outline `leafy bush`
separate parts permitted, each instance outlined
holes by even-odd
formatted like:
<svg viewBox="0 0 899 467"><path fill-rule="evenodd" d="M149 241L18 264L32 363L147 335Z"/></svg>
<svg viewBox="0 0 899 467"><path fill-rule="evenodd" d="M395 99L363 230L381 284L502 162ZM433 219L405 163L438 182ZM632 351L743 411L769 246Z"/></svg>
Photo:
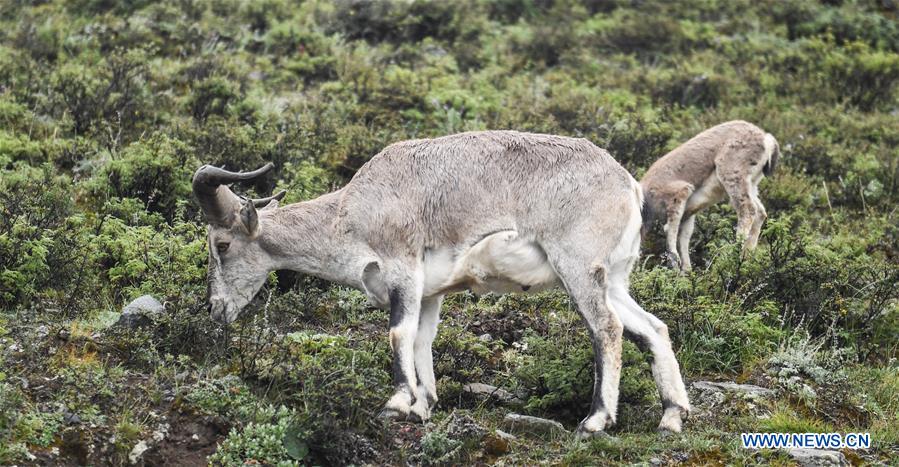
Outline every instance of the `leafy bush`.
<svg viewBox="0 0 899 467"><path fill-rule="evenodd" d="M899 54L895 53L872 50L868 45L860 42L853 42L846 45L843 50L829 55L823 64L823 70L826 75L825 80L833 86L839 97L845 96L851 104L865 110L870 110L881 103L892 101L895 96L895 91L899 78Z"/></svg>
<svg viewBox="0 0 899 467"><path fill-rule="evenodd" d="M269 423L250 423L240 431L232 431L214 455L210 456L209 461L212 465L220 465L224 466L243 465L247 463L261 463L266 465L289 466L298 466L306 454L307 448L301 442L294 440L298 435L291 430L291 419L288 413L283 410L277 414L277 421Z"/></svg>
<svg viewBox="0 0 899 467"><path fill-rule="evenodd" d="M66 221L75 209L70 195L71 185L65 178L55 175L50 167L34 168L20 165L17 170L0 172L0 259L0 306L12 308L16 304L25 305L38 295L50 289L56 289L64 292L68 279L77 266L72 263L76 256Z"/></svg>
<svg viewBox="0 0 899 467"><path fill-rule="evenodd" d="M0 414L0 462L11 464L18 460L26 458L28 451L26 444L22 441L17 441L14 436L17 426L22 418L20 411L23 406L23 396L19 389L15 387L7 381L2 381L6 378L0 378Z"/></svg>
<svg viewBox="0 0 899 467"><path fill-rule="evenodd" d="M94 171L90 180L83 185L97 207L102 207L107 200L121 198L134 198L140 200L148 211L161 213L168 219L172 219L178 203L192 198L190 181L194 171L198 165L193 158L189 147L182 142L163 135L157 134L144 141L132 143L123 149L120 155L113 156L110 160L102 161L100 167Z"/></svg>
<svg viewBox="0 0 899 467"><path fill-rule="evenodd" d="M72 130L76 135L93 134L107 136L107 144L114 146L122 143L119 139L122 132L128 135L147 116L139 113L149 107L148 89L144 85L147 55L146 51L138 49L117 51L100 60L98 67L96 55L86 55L76 60L64 62L49 78L51 93L46 104L49 111L61 118L71 118Z"/></svg>
<svg viewBox="0 0 899 467"><path fill-rule="evenodd" d="M656 12L647 14L621 9L606 15L596 15L585 23L591 37L591 45L610 51L634 54L647 58L658 55L699 49L707 47L713 33L707 26L686 20L679 21Z"/></svg>

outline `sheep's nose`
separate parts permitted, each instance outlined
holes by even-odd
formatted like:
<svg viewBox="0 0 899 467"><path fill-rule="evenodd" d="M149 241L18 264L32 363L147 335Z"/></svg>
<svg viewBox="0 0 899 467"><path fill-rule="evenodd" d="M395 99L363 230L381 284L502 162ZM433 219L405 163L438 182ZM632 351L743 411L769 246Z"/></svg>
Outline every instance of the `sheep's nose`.
<svg viewBox="0 0 899 467"><path fill-rule="evenodd" d="M212 319L218 322L226 324L226 305L224 300L220 298L209 298L209 308L210 314Z"/></svg>

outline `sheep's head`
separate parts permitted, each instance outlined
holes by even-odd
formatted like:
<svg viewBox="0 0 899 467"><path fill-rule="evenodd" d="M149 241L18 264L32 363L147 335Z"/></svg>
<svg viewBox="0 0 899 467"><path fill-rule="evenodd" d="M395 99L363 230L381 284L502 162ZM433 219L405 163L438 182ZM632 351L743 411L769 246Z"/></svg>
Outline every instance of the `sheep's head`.
<svg viewBox="0 0 899 467"><path fill-rule="evenodd" d="M245 173L237 173L206 165L197 170L193 178L193 190L209 223L207 236L209 252L208 269L208 298L212 319L227 325L234 321L263 285L268 274L273 268L273 262L259 240L261 230L257 209L273 209L284 195L283 191L272 197L256 200L241 198L231 191L227 184L239 181L252 180L268 172L272 167L271 162L260 169Z"/></svg>

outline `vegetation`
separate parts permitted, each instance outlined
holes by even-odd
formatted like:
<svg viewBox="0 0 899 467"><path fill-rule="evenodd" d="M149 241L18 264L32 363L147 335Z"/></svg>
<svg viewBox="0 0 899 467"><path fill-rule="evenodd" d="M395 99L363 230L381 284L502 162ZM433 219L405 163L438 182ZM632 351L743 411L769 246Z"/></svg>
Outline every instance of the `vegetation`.
<svg viewBox="0 0 899 467"><path fill-rule="evenodd" d="M745 431L871 432L873 449L847 454L855 464L899 457L899 132L899 14L895 2L870 0L680 0L497 0L425 1L295 0L46 0L2 2L0 17L0 464L128 464L132 458L149 463L277 464L444 463L472 462L606 464L642 462L750 464L790 462L782 452L741 450L738 433ZM511 410L559 420L571 430L590 404L592 358L586 332L562 291L524 297L458 294L447 300L434 355L441 401L430 425L384 424L373 417L391 392L386 313L366 308L362 294L289 273L274 273L243 319L224 330L205 314L205 231L189 178L203 162L244 170L274 162L271 176L236 189L250 196L288 188L287 203L314 197L348 181L359 167L390 142L470 130L507 128L584 137L607 149L637 177L662 154L709 126L731 119L750 120L778 137L784 156L775 176L762 182L761 195L769 214L759 250L742 258L734 241L735 213L724 203L698 217L693 250L695 272L681 276L661 265L659 240L648 240L631 284L638 302L667 323L687 382L705 379L749 382L777 390L773 398L746 400L736 397L712 407L698 392L690 392L696 409L681 435L662 437L654 432L661 410L644 354L626 343L619 422L610 438L578 443L569 437L521 438L508 446L492 432ZM165 305L153 324L136 329L113 326L124 303L150 293ZM518 408L475 400L461 390L469 381L503 387L524 399Z"/></svg>

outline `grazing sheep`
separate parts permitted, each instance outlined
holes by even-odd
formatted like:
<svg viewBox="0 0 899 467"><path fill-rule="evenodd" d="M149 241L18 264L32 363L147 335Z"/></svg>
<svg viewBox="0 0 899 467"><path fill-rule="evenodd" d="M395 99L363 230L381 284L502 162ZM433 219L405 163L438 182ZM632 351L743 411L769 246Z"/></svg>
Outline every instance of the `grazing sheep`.
<svg viewBox="0 0 899 467"><path fill-rule="evenodd" d="M595 364L592 409L579 428L580 436L596 435L615 422L621 366L621 345L624 332L653 354L652 369L665 410L659 428L677 432L691 407L664 322L642 309L629 294L629 274L639 255L642 195L639 183L605 151L583 139L505 131L466 133L433 139L406 141L389 146L362 167L345 187L316 199L278 208L276 200L240 200L226 184L259 176L272 166L248 173L236 173L203 165L194 175L193 188L209 222L209 299L213 319L230 324L262 286L270 270L292 269L361 289L374 305L390 309L389 338L393 354L395 392L381 412L383 417L425 421L437 398L431 351L443 295L458 290L532 292L562 284L584 319L593 341Z"/></svg>
<svg viewBox="0 0 899 467"><path fill-rule="evenodd" d="M728 197L738 216L737 237L743 241L744 251L756 247L762 224L768 215L758 197L758 185L763 176L771 176L780 156L779 144L772 135L745 121L731 121L716 126L702 132L656 161L641 180L645 198L643 220L644 234L648 233L656 219L663 220L667 241L666 246L672 267L687 271L691 269L689 254L689 241L693 232L695 216L699 211Z"/></svg>

